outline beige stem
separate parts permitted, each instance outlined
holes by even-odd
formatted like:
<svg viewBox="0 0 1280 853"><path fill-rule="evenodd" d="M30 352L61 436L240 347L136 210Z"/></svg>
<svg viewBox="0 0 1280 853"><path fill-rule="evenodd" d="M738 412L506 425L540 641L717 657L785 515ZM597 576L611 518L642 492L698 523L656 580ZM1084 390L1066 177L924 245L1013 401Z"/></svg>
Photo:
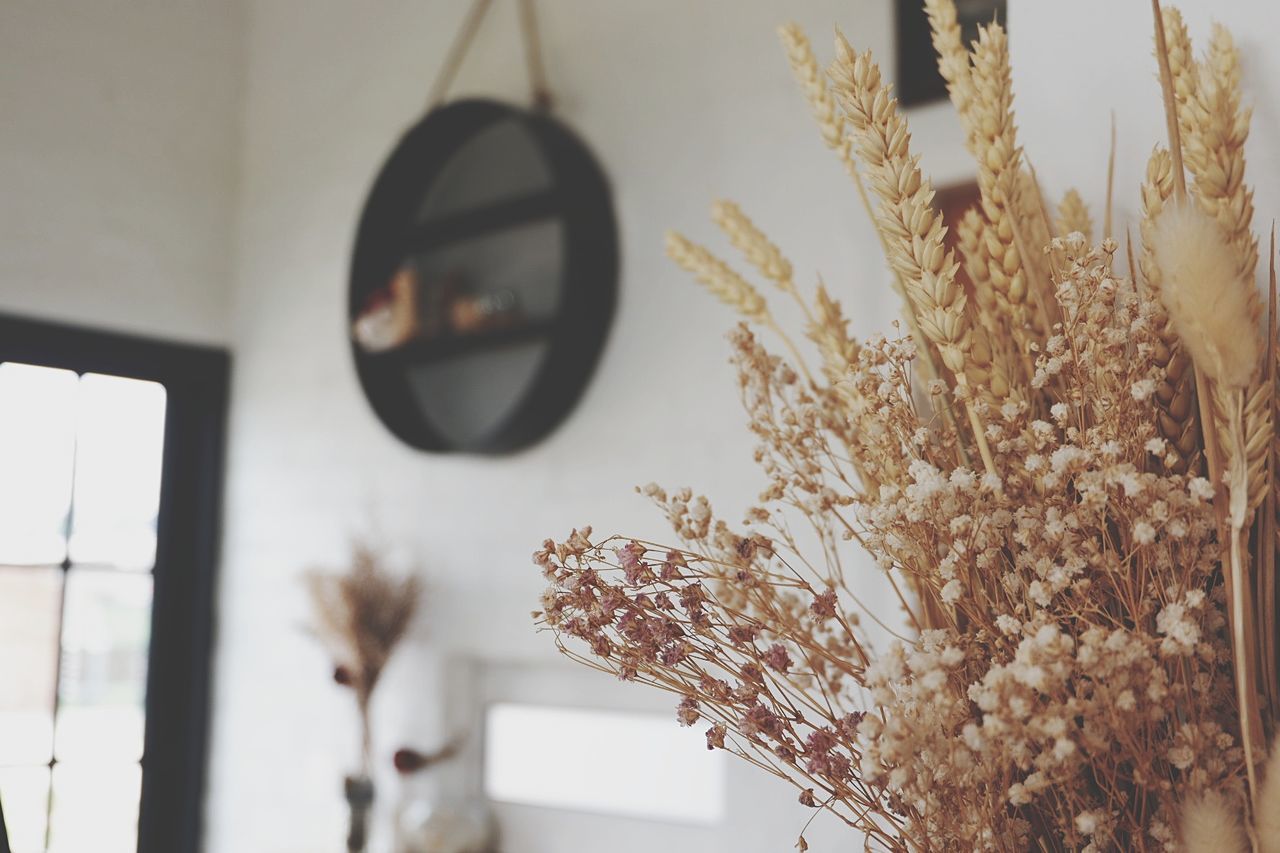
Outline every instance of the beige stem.
<svg viewBox="0 0 1280 853"><path fill-rule="evenodd" d="M986 471L993 476L998 477L992 455L984 433L983 426L977 414L972 400L966 400L965 407Z"/></svg>
<svg viewBox="0 0 1280 853"><path fill-rule="evenodd" d="M1108 163L1106 196L1103 233L1104 239L1112 239L1114 179L1116 152L1116 129L1115 114L1114 109L1111 114L1110 137L1110 150Z"/></svg>
<svg viewBox="0 0 1280 853"><path fill-rule="evenodd" d="M1243 423L1244 389L1233 389L1231 393L1230 430L1235 451L1231 455L1228 477L1230 525L1231 529L1230 562L1232 609L1232 640L1234 648L1235 677L1242 743L1244 751L1252 811L1256 813L1257 789L1252 723L1249 669L1250 650L1247 642L1245 592L1247 580L1245 573L1243 555L1246 517L1248 513L1248 465L1246 456Z"/></svg>

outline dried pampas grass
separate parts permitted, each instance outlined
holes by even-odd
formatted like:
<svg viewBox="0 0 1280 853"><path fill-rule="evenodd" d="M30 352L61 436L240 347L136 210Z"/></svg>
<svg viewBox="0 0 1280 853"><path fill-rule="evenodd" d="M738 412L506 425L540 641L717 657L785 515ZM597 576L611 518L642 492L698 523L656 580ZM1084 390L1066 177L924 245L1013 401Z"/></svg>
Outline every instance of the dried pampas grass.
<svg viewBox="0 0 1280 853"><path fill-rule="evenodd" d="M1155 261L1163 276L1160 297L1178 335L1191 352L1192 357L1213 382L1232 388L1245 388L1250 384L1261 358L1257 330L1257 299L1251 282L1239 278L1234 253L1218 225L1194 205L1176 202L1165 209L1156 222L1153 237Z"/></svg>
<svg viewBox="0 0 1280 853"><path fill-rule="evenodd" d="M1186 853L1239 853L1250 850L1250 843L1244 831L1238 810L1232 807L1226 798L1214 791L1205 793L1200 799L1190 801L1185 808L1183 818L1183 840Z"/></svg>
<svg viewBox="0 0 1280 853"><path fill-rule="evenodd" d="M1259 853L1280 853L1280 744L1273 745L1259 793L1255 819Z"/></svg>

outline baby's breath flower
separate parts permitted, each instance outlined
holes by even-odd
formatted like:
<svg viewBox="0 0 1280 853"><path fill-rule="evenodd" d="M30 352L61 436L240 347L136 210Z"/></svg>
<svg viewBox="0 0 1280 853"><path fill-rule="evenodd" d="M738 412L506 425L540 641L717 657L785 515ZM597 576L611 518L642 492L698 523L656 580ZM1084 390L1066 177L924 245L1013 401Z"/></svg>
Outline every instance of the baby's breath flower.
<svg viewBox="0 0 1280 853"><path fill-rule="evenodd" d="M1135 543L1142 545L1147 545L1154 542L1156 533L1155 528L1150 524L1144 521L1139 521L1133 527L1133 535Z"/></svg>
<svg viewBox="0 0 1280 853"><path fill-rule="evenodd" d="M1076 829L1085 836L1090 836L1100 828L1101 821L1098 815L1095 811L1083 811L1076 816L1074 822Z"/></svg>
<svg viewBox="0 0 1280 853"><path fill-rule="evenodd" d="M940 592L940 596L945 603L950 604L954 604L959 601L963 593L963 588L959 581L953 578L944 585Z"/></svg>
<svg viewBox="0 0 1280 853"><path fill-rule="evenodd" d="M1155 380L1148 378L1134 383L1130 389L1131 394L1134 400L1141 402L1150 398L1155 392L1157 386Z"/></svg>
<svg viewBox="0 0 1280 853"><path fill-rule="evenodd" d="M1195 477L1190 480L1188 484L1189 494L1195 499L1202 501L1206 501L1211 500L1214 494L1214 489L1207 479L1200 477Z"/></svg>

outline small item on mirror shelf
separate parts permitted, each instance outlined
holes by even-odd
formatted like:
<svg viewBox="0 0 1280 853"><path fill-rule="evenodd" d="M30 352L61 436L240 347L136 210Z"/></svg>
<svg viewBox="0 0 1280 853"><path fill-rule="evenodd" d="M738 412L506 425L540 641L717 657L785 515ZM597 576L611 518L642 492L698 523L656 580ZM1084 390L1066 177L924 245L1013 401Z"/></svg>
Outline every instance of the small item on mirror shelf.
<svg viewBox="0 0 1280 853"><path fill-rule="evenodd" d="M416 340L429 341L462 337L518 326L523 319L519 296L514 290L506 289L480 293L470 292L463 275L455 272L445 274L432 281L424 283L410 261L399 268L386 286L371 293L353 323L352 334L358 346L367 353L382 353L402 347Z"/></svg>
<svg viewBox="0 0 1280 853"><path fill-rule="evenodd" d="M513 290L506 289L490 293L458 296L451 304L449 314L451 330L456 334L463 335L486 331L518 325L522 318L518 296Z"/></svg>
<svg viewBox="0 0 1280 853"><path fill-rule="evenodd" d="M451 337L461 337L519 325L523 315L518 294L509 288L488 292L475 292L475 288L461 272L455 272L443 276L425 287L426 295L422 302L424 306L419 322L419 337L425 341Z"/></svg>
<svg viewBox="0 0 1280 853"><path fill-rule="evenodd" d="M354 320L352 327L353 338L364 351L372 353L393 349L410 341L419 334L419 283L415 270L407 263L400 267L386 286L371 293L367 298L363 309Z"/></svg>

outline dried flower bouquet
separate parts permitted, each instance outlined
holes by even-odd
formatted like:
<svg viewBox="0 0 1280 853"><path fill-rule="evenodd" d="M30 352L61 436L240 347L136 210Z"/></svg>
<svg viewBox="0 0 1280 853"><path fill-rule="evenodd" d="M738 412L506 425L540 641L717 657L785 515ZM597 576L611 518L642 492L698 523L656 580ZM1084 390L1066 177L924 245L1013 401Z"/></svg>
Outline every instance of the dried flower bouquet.
<svg viewBox="0 0 1280 853"><path fill-rule="evenodd" d="M354 691L360 727L360 770L345 779L345 794L351 812L346 849L355 853L365 850L370 812L373 804L371 702L375 689L390 658L410 628L419 605L421 587L416 577L398 578L387 570L378 551L363 542L354 542L350 565L340 574L313 571L304 576L314 612L314 632L327 645L334 658L333 680ZM421 759L421 766L449 756L446 752L433 757L414 754L405 760ZM397 753L397 768L402 757Z"/></svg>
<svg viewBox="0 0 1280 853"><path fill-rule="evenodd" d="M734 204L717 203L712 217L754 270L803 310L812 365L774 319L760 290L705 248L672 234L668 254L746 319L731 335L743 402L769 484L740 529L715 516L706 497L645 487L683 543L679 548L578 530L534 555L550 582L539 616L571 658L679 695L679 722L706 725L706 742L797 784L802 804L831 811L865 836L868 850L1280 850L1280 749L1273 748L1280 703L1277 663L1276 284L1273 261L1266 320L1255 283L1258 252L1242 154L1251 112L1241 104L1239 61L1229 33L1217 27L1205 56L1195 59L1180 14L1152 4L1170 147L1154 149L1141 192L1140 242L1118 259L1108 201L1100 243L1079 194L1069 193L1052 217L1015 135L1006 34L994 23L966 50L952 0L925 0L940 65L978 165L981 202L958 222L942 222L898 107L873 60L836 35L836 58L825 75L797 27L780 31L789 58L829 145L846 166L873 218L905 309L906 335L854 341L837 301L820 285L811 299L799 291L788 260ZM885 583L901 604L904 625L884 623L860 598L875 583ZM871 552L881 572L853 571L850 542ZM756 330L783 345L787 359L767 351ZM958 255L943 239L955 228Z"/></svg>

